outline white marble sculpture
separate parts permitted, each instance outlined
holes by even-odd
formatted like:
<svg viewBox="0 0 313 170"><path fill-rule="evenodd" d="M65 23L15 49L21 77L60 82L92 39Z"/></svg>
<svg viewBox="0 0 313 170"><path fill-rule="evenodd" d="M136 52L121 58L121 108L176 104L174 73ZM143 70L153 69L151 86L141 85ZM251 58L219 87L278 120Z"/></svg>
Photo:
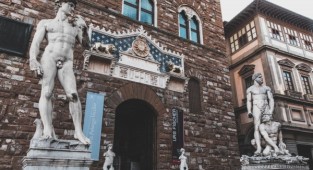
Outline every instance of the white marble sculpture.
<svg viewBox="0 0 313 170"><path fill-rule="evenodd" d="M286 150L286 146L284 142L283 143L283 138L281 128L281 124L278 122L272 121L272 114L264 114L262 117L262 122L259 127L260 132L263 138L262 138L264 145L263 156L268 156L272 154L272 156L276 157L278 155L290 155L288 150Z"/></svg>
<svg viewBox="0 0 313 170"><path fill-rule="evenodd" d="M273 114L274 106L274 101L273 96L271 90L268 86L263 85L263 79L262 74L258 73L255 73L252 77L252 81L253 79L254 83L252 86L247 89L247 107L248 115L249 117L253 117L254 121L254 136L256 147L255 156L261 155L262 150L261 145L261 138L259 130L259 127L261 123L261 118L264 113L269 114Z"/></svg>
<svg viewBox="0 0 313 170"><path fill-rule="evenodd" d="M75 42L77 41L82 44L84 44L84 37L87 26L82 17L78 15L74 15L74 9L76 6L76 0L56 0L55 2L57 11L55 19L44 19L39 22L30 48L30 69L36 71L37 75L42 77L42 85L41 94L39 102L39 110L43 126L43 139L54 139L56 138L52 122L52 110L53 106L51 101L55 82L54 83L56 75L63 87L69 102L70 113L72 116L75 129L75 133L74 137L84 144L90 144L90 140L83 134L81 122L82 122L82 113L81 104L77 93L76 82L73 70L73 60L74 56L73 54ZM41 57L40 62L37 59L40 53L40 45L45 38L48 43Z"/></svg>
<svg viewBox="0 0 313 170"><path fill-rule="evenodd" d="M114 145L110 144L108 146L108 151L103 154L104 158L105 156L105 161L103 166L103 170L114 170L113 164L114 160L115 154L112 150L113 146Z"/></svg>
<svg viewBox="0 0 313 170"><path fill-rule="evenodd" d="M281 129L281 124L278 122L272 121L273 115L274 106L274 102L273 95L270 88L263 85L263 78L260 73L256 73L251 77L254 81L254 85L253 85L247 89L247 108L249 117L253 117L254 121L254 129L255 127L254 136L256 138L251 140L251 144L257 149L253 156L243 155L240 160L242 165L242 169L245 170L258 168L267 169L276 169L275 166L283 167L283 170L287 164L292 169L302 167L305 169L308 168L306 161L309 159L299 156L291 156L288 151L284 142L283 141L283 137Z"/></svg>
<svg viewBox="0 0 313 170"><path fill-rule="evenodd" d="M188 158L184 155L185 153L185 149L183 148L180 149L181 153L181 154L179 158L180 160L180 167L179 165L180 169L181 170L188 170L187 159Z"/></svg>

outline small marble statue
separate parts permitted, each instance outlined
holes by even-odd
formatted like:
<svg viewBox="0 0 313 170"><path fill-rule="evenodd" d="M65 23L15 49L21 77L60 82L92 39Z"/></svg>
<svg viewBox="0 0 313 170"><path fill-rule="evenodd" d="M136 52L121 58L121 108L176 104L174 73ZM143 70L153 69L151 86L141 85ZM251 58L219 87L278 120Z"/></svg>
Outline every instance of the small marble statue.
<svg viewBox="0 0 313 170"><path fill-rule="evenodd" d="M82 122L82 113L81 104L77 93L76 82L73 69L74 47L76 41L82 44L87 44L84 43L87 25L86 24L82 17L73 13L76 6L76 0L55 0L56 7L57 11L55 19L44 19L39 22L30 48L30 69L35 71L38 76L42 77L42 85L41 94L39 102L39 110L43 126L43 134L42 139L56 139L56 137L52 123L52 97L56 75L64 89L64 90L69 101L70 114L72 115L75 131L74 137L84 144L90 144L90 140L83 134L81 122ZM40 45L45 38L48 43L41 57L40 63L36 60L39 56L40 52Z"/></svg>
<svg viewBox="0 0 313 170"><path fill-rule="evenodd" d="M110 144L108 146L108 151L103 154L104 158L105 156L105 161L103 166L103 170L114 170L113 163L115 155L115 154L112 150L113 146L114 145Z"/></svg>
<svg viewBox="0 0 313 170"><path fill-rule="evenodd" d="M184 155L185 153L185 149L183 148L180 149L181 153L181 154L179 158L180 160L180 167L179 165L180 169L181 170L188 170L187 159L188 158Z"/></svg>
<svg viewBox="0 0 313 170"><path fill-rule="evenodd" d="M252 76L252 80L254 80L254 85L253 85L247 89L247 105L248 115L249 117L253 117L254 121L254 136L256 147L255 156L261 155L262 150L261 145L261 138L259 130L259 126L261 123L261 118L264 113L271 114L273 114L274 106L274 101L273 96L271 90L268 86L263 85L263 78L261 73L256 73Z"/></svg>

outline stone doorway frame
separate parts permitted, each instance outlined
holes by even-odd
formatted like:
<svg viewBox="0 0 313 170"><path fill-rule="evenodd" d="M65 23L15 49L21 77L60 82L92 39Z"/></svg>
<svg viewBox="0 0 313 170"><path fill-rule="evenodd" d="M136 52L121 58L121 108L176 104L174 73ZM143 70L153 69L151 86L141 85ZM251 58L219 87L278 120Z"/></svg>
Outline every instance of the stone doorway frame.
<svg viewBox="0 0 313 170"><path fill-rule="evenodd" d="M156 133L156 138L155 143L156 147L156 151L154 160L155 166L153 170L157 170L159 167L159 148L160 140L159 140L161 125L161 121L160 123L161 118L164 113L167 113L164 103L162 103L161 99L152 88L146 85L141 84L137 83L128 83L111 94L113 95L108 96L107 99L106 103L108 107L113 109L114 114L115 113L118 106L124 102L131 99L137 99L142 100L146 102L152 106L154 108L156 116L156 125L155 129ZM114 128L115 126L115 121L114 123ZM113 129L113 133L114 135L114 131Z"/></svg>

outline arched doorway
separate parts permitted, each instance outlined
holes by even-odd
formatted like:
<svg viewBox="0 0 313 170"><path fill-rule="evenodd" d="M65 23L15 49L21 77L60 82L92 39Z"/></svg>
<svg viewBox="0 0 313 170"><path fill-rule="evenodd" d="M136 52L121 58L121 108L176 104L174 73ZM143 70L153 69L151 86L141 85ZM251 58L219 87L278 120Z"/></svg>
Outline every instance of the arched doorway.
<svg viewBox="0 0 313 170"><path fill-rule="evenodd" d="M116 109L115 125L114 136L114 151L116 154L118 162L118 170L154 170L156 162L156 120L157 114L154 108L148 103L143 100L135 99L131 99L125 101L118 105Z"/></svg>

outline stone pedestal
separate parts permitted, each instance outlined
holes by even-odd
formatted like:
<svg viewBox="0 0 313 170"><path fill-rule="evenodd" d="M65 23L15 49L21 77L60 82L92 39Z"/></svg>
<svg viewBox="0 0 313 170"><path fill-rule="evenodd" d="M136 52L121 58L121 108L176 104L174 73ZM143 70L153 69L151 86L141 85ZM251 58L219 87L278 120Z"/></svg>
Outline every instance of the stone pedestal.
<svg viewBox="0 0 313 170"><path fill-rule="evenodd" d="M251 156L243 155L240 160L242 165L242 166L241 170L310 170L308 163L307 165L308 158L307 158L300 156L283 155L275 156Z"/></svg>
<svg viewBox="0 0 313 170"><path fill-rule="evenodd" d="M271 164L256 164L246 165L242 165L242 166L241 170L309 170L309 166L307 165L292 165L280 163L273 163Z"/></svg>
<svg viewBox="0 0 313 170"><path fill-rule="evenodd" d="M31 143L30 148L27 153L27 156L23 158L23 170L88 170L92 162L91 158L91 154L89 150L89 146L82 144L76 140L32 140Z"/></svg>

